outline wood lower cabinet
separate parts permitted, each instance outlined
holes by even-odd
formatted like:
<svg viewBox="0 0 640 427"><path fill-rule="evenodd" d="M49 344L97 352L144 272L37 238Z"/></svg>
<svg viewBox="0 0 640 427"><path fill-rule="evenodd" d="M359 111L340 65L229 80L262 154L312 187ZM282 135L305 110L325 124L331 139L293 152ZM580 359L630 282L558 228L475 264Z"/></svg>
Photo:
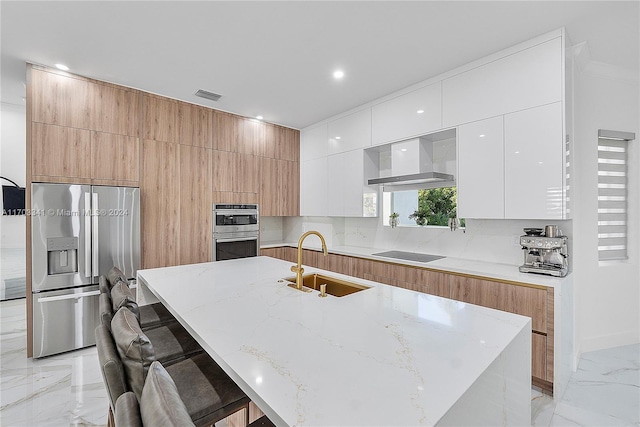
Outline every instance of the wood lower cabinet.
<svg viewBox="0 0 640 427"><path fill-rule="evenodd" d="M547 334L547 294L546 289L522 286L515 286L510 284L462 276L455 276L450 277L451 289L451 298L457 300L526 316L532 317L532 330Z"/></svg>
<svg viewBox="0 0 640 427"><path fill-rule="evenodd" d="M316 260L317 268L319 268L347 275L351 275L351 262L353 258L347 256L332 254L331 253L326 256L321 252L317 252L316 256Z"/></svg>
<svg viewBox="0 0 640 427"><path fill-rule="evenodd" d="M554 357L554 293L552 288L500 282L495 280L454 274L422 268L341 255L330 254L325 258L320 251L304 250L303 257L303 264L364 279L460 301L509 312L526 316L532 318L532 383L548 392L553 393ZM260 254L286 260L285 253L296 248L282 247L262 250Z"/></svg>
<svg viewBox="0 0 640 427"><path fill-rule="evenodd" d="M532 375L534 384L548 391L552 392L553 387L554 357L553 341L554 337L554 302L553 289L533 286L517 285L490 280L454 275L450 275L451 299L457 300L526 316L531 318L532 323Z"/></svg>

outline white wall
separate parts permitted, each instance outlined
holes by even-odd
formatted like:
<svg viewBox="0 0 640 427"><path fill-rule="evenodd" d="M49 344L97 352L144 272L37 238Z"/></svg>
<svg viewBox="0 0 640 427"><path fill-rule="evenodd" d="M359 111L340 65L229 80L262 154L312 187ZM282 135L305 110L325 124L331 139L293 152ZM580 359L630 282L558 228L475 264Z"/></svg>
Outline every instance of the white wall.
<svg viewBox="0 0 640 427"><path fill-rule="evenodd" d="M0 174L14 181L19 185L24 187L26 183L26 107L10 104L0 103ZM26 248L25 216L0 216L1 235L0 248ZM11 185L9 182L2 180L2 185Z"/></svg>
<svg viewBox="0 0 640 427"><path fill-rule="evenodd" d="M576 72L574 84L574 174L573 209L574 221L574 278L576 334L576 349L578 356L583 352L640 342L640 305L639 224L638 203L640 175L639 90L637 77L629 79L629 73L599 64L588 64ZM625 262L611 262L599 265L597 247L597 129L604 129L635 132L637 139L630 143L629 182L630 199L629 212L629 260Z"/></svg>

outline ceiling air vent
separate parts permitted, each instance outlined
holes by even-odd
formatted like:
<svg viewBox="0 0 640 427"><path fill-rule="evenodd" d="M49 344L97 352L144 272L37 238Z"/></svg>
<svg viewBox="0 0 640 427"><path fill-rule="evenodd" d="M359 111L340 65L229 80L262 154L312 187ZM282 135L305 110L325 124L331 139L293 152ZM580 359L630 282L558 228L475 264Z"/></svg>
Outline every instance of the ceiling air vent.
<svg viewBox="0 0 640 427"><path fill-rule="evenodd" d="M195 95L200 97L214 101L218 101L222 96L222 95L211 92L204 90L200 89L195 92Z"/></svg>

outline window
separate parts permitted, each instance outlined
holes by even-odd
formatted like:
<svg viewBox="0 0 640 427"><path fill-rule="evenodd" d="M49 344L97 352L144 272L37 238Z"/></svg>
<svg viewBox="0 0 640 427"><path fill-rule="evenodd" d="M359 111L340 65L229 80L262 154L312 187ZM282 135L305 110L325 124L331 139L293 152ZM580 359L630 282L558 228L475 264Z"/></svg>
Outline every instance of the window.
<svg viewBox="0 0 640 427"><path fill-rule="evenodd" d="M600 261L617 260L627 259L627 208L628 202L627 173L627 156L628 142L636 138L633 133L599 130L598 151L598 253Z"/></svg>
<svg viewBox="0 0 640 427"><path fill-rule="evenodd" d="M389 216L393 211L399 214L398 221L400 226L420 226L424 225L435 226L449 226L449 218L457 218L456 205L457 196L456 187L439 188L402 191L389 192L384 193L385 219L384 225L389 225ZM460 226L465 227L463 218L460 222Z"/></svg>

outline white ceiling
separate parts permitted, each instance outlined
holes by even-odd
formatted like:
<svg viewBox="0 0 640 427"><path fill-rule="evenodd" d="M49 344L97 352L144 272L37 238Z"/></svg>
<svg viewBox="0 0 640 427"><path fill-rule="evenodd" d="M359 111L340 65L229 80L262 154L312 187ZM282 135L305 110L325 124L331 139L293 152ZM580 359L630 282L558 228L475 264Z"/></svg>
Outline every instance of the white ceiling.
<svg viewBox="0 0 640 427"><path fill-rule="evenodd" d="M321 2L301 1L278 2L166 1L117 2L87 1L56 2L4 1L0 2L1 26L1 101L14 104L24 103L25 62L52 65L59 62L69 65L70 72L248 116L264 115L265 120L296 128L301 128L507 47L564 26L573 44L587 41L593 60L623 67L638 73L639 33L639 1L497 1L427 1ZM193 92L200 88L221 94L223 98L216 103L193 96ZM336 67L345 70L345 79L336 82L331 75Z"/></svg>

